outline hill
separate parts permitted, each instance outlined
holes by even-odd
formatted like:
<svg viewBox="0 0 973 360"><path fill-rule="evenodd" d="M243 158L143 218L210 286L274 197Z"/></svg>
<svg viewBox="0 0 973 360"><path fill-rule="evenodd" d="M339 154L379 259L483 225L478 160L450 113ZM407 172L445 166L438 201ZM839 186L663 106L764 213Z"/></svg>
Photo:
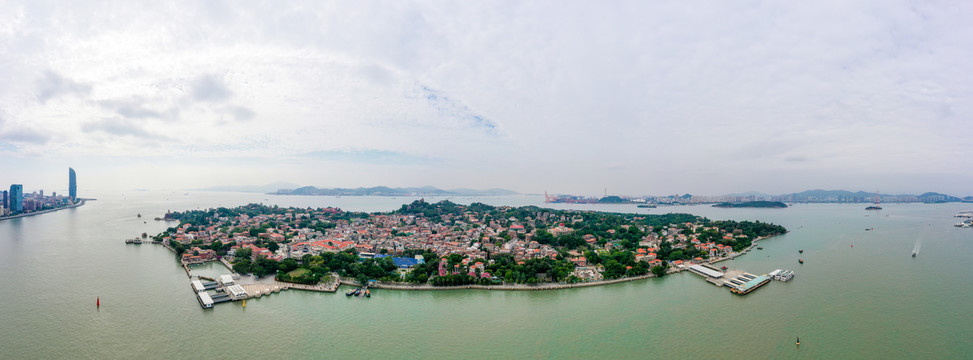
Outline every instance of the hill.
<svg viewBox="0 0 973 360"><path fill-rule="evenodd" d="M280 189L275 192L271 192L271 194L282 195L308 195L331 196L493 196L514 195L518 193L504 189L495 189L479 190L462 188L446 190L436 188L431 186L417 187L394 188L385 186L350 188L317 188L313 186L306 186L293 189Z"/></svg>

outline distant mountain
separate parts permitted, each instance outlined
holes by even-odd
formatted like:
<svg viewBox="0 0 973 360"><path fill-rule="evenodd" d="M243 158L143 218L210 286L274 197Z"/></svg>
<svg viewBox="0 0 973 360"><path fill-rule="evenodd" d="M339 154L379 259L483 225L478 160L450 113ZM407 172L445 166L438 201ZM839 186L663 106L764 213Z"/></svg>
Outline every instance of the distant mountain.
<svg viewBox="0 0 973 360"><path fill-rule="evenodd" d="M290 189L279 189L269 193L280 195L312 195L335 196L412 196L416 195L421 196L491 196L514 195L518 193L504 189L498 189L478 190L461 188L459 189L443 190L431 186L417 187L395 188L383 186L372 187L366 188L362 187L356 188L317 188L313 186L306 186Z"/></svg>
<svg viewBox="0 0 973 360"><path fill-rule="evenodd" d="M754 197L759 198L764 197L768 197L773 196L770 194L753 191L746 191L748 192L730 194L726 194L725 196L744 197Z"/></svg>
<svg viewBox="0 0 973 360"><path fill-rule="evenodd" d="M933 192L924 193L920 195L908 194L880 194L862 191L854 192L843 190L829 190L815 189L796 193L776 195L768 195L766 198L782 201L795 202L845 202L862 203L874 201L877 197L883 202L925 202L929 203L950 202L958 202L963 200L954 196Z"/></svg>
<svg viewBox="0 0 973 360"><path fill-rule="evenodd" d="M220 186L205 188L199 190L206 191L216 191L239 192L246 192L265 193L274 192L280 189L289 189L298 187L300 185L284 182L277 182L259 186Z"/></svg>
<svg viewBox="0 0 973 360"><path fill-rule="evenodd" d="M784 208L788 207L785 203L777 201L750 201L746 202L736 203L725 202L713 205L713 207L730 208Z"/></svg>

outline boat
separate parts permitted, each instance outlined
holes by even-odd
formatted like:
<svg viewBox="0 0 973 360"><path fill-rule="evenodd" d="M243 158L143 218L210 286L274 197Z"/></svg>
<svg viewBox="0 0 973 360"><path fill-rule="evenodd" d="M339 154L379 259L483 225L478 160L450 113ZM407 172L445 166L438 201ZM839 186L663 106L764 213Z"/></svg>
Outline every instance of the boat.
<svg viewBox="0 0 973 360"><path fill-rule="evenodd" d="M913 258L917 256L917 252L915 250L914 252L913 250L912 255Z"/></svg>
<svg viewBox="0 0 973 360"><path fill-rule="evenodd" d="M803 249L799 249L799 253L803 253Z"/></svg>
<svg viewBox="0 0 973 360"><path fill-rule="evenodd" d="M800 345L800 341L799 337L797 337L796 344L797 345L799 346Z"/></svg>
<svg viewBox="0 0 973 360"><path fill-rule="evenodd" d="M803 264L804 263L803 259L800 259L798 260L800 264Z"/></svg>
<svg viewBox="0 0 973 360"><path fill-rule="evenodd" d="M366 297L370 297L370 290L366 289L365 294Z"/></svg>
<svg viewBox="0 0 973 360"><path fill-rule="evenodd" d="M637 205L638 208L656 208L656 206L655 205L641 204L642 205Z"/></svg>
<svg viewBox="0 0 973 360"><path fill-rule="evenodd" d="M794 277L794 272L790 270L778 269L767 274L774 280L785 282L788 281Z"/></svg>
<svg viewBox="0 0 973 360"><path fill-rule="evenodd" d="M137 215L138 218L141 218L142 216L139 212Z"/></svg>
<svg viewBox="0 0 973 360"><path fill-rule="evenodd" d="M867 210L882 210L882 208L880 205L880 199L879 194L880 193L876 192L875 202L874 205L869 206L864 209Z"/></svg>
<svg viewBox="0 0 973 360"><path fill-rule="evenodd" d="M763 250L763 248L761 247L757 247L758 250Z"/></svg>
<svg viewBox="0 0 973 360"><path fill-rule="evenodd" d="M354 294L355 290L351 290L347 292L346 291L346 296L352 296Z"/></svg>
<svg viewBox="0 0 973 360"><path fill-rule="evenodd" d="M353 295L357 296L358 295L361 293L361 288L356 288L356 289L353 293Z"/></svg>

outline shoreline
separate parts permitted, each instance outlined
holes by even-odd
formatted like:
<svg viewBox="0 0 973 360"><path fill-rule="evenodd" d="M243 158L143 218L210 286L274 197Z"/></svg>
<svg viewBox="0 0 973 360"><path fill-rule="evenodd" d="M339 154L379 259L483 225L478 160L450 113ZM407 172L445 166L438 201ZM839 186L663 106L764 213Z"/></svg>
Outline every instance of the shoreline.
<svg viewBox="0 0 973 360"><path fill-rule="evenodd" d="M609 285L625 282L642 280L658 277L650 273L645 275L608 280L574 283L542 283L534 285L523 284L501 285L475 285L443 286L435 286L428 284L415 285L400 283L389 283L375 282L370 284L368 288L408 291L463 290L467 289L478 290L519 291L543 291ZM724 258L719 258L704 262L706 264L713 264L733 259L746 254L756 247L759 241L773 237L759 237L753 241L751 245L738 253ZM686 271L689 267L681 268L672 267L665 273L668 275ZM342 279L339 284L351 286L362 286L355 281Z"/></svg>
<svg viewBox="0 0 973 360"><path fill-rule="evenodd" d="M0 221L5 220L32 216L45 214L54 212L66 209L79 207L85 205L87 199L80 199L77 203L70 205L62 207L27 213L20 214L9 216L0 217Z"/></svg>
<svg viewBox="0 0 973 360"><path fill-rule="evenodd" d="M573 283L541 283L533 285L523 284L499 285L480 285L436 286L429 284L417 284L371 282L368 288L404 291L427 291L460 290L514 291L546 291L601 286L648 279L658 277L650 273L645 275L607 280ZM325 290L316 289L324 284L307 285L303 284L275 281L281 284L288 284L282 290L290 288L323 292L336 292L341 285L358 287L363 286L352 279L343 279L334 274L336 278L335 284L324 286L329 289ZM713 264L734 259L748 253L757 246L759 241L777 236L777 235L765 237L759 237L753 240L751 245L740 252L728 257L718 258L703 262L703 264ZM674 274L688 270L688 267L670 267L666 275ZM233 272L232 267L224 257L217 260ZM188 277L192 277L186 264L180 262L186 271ZM167 244L159 243L171 251L175 251Z"/></svg>

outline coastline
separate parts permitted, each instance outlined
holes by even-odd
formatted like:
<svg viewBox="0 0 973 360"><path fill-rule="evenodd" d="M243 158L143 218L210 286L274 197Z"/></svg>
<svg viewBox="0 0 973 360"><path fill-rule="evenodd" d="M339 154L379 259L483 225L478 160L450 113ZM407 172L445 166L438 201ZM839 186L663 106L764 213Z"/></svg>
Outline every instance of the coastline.
<svg viewBox="0 0 973 360"><path fill-rule="evenodd" d="M0 217L0 221L10 219L20 218L25 217L44 214L66 209L79 207L85 205L87 199L80 199L77 203L67 206L51 209L28 213L20 214L9 216Z"/></svg>
<svg viewBox="0 0 973 360"><path fill-rule="evenodd" d="M643 280L658 277L650 273L645 275L607 280L573 283L543 283L532 285L527 284L481 285L435 286L428 284L389 283L377 282L369 283L369 288L406 291L425 291L464 290L468 289L477 290L510 291L547 291L608 285L626 282ZM276 281L282 285L284 290L291 288L323 292L336 292L339 285L363 286L356 281L338 277L334 284L328 285L321 284L309 285ZM713 259L704 263L713 264L733 259L746 254L756 247L759 241L773 237L773 236L755 238L750 246L731 256ZM667 275L677 273L688 270L688 267L678 268L672 267L667 271ZM232 266L222 257L219 261L232 272ZM186 264L182 264L187 274L191 278L190 271ZM159 243L171 251L175 251L165 243Z"/></svg>
<svg viewBox="0 0 973 360"><path fill-rule="evenodd" d="M413 284L405 282L389 282L369 281L368 287L379 289L412 291L446 290L465 290L463 289L506 291L539 291L577 288L615 284L625 282L643 280L658 277L654 274L650 273L644 275L606 280L602 280L571 283L555 283L551 282L532 284L504 284L482 285L475 284L448 286L435 286L429 283L421 284ZM294 286L284 286L283 290L292 287L300 289L305 287L314 288L305 290L335 292L340 285L345 285L358 287L362 285L352 278L341 278L334 274L337 280L327 286L323 284L307 285L278 281L282 284L289 284ZM713 264L734 259L748 253L758 245L759 241L779 235L778 234L754 238L750 245L740 251L725 257L712 258L699 262L699 264ZM688 270L693 263L687 263L683 265L671 265L665 274L673 274ZM234 272L231 264L224 258L218 259L230 272ZM188 277L192 277L186 263L182 263ZM162 241L161 244L170 250L175 250ZM317 289L326 286L328 290Z"/></svg>
<svg viewBox="0 0 973 360"><path fill-rule="evenodd" d="M434 286L430 284L412 285L414 284L376 282L369 284L369 288L407 291L412 290L424 291L441 290L462 290L466 289L510 291L536 291L555 290L608 285L631 281L643 280L658 277L650 273L645 275L608 280L574 283L542 283L534 285L522 284L500 285L470 285L448 286ZM756 247L758 242L774 236L755 238L751 245L740 252L731 256L713 259L704 263L713 264L733 259L746 254ZM341 285L360 286L356 281L341 279ZM687 268L671 268L666 274L673 274L688 270Z"/></svg>

